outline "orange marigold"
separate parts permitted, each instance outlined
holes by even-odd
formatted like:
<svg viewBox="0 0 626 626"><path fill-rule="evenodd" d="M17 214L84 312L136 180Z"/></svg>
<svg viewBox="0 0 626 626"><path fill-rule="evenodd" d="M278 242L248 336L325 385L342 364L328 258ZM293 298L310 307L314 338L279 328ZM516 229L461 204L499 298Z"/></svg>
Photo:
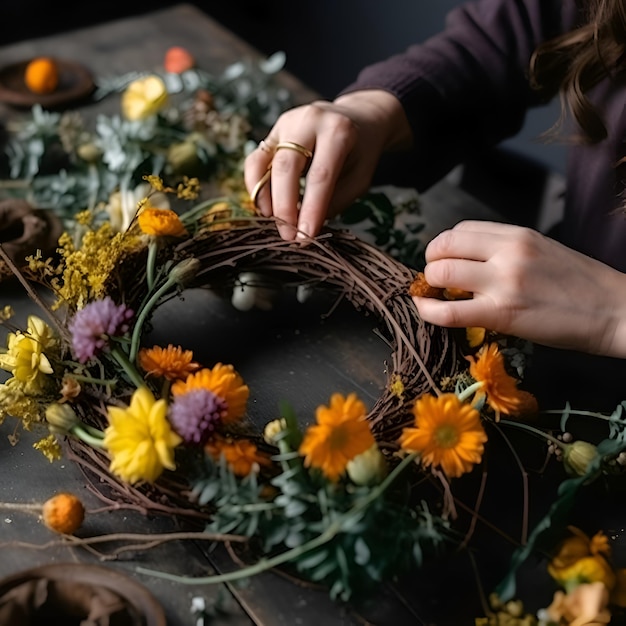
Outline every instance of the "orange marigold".
<svg viewBox="0 0 626 626"><path fill-rule="evenodd" d="M162 209L146 206L140 212L137 219L140 228L143 233L153 236L167 236L180 237L186 235L188 232L176 212L170 209Z"/></svg>
<svg viewBox="0 0 626 626"><path fill-rule="evenodd" d="M64 534L73 534L81 525L85 516L85 509L80 499L76 496L70 493L62 492L50 498L43 504L42 513L42 517L45 525L52 530Z"/></svg>
<svg viewBox="0 0 626 626"><path fill-rule="evenodd" d="M197 389L206 389L225 400L227 407L226 415L222 417L223 423L231 423L240 419L245 414L249 393L249 388L243 381L232 365L217 363L212 369L204 368L190 375L184 380L179 380L173 383L172 392L174 396L183 394L189 391Z"/></svg>
<svg viewBox="0 0 626 626"><path fill-rule="evenodd" d="M370 448L375 442L366 414L365 404L353 393L345 397L338 393L331 395L330 406L318 406L316 413L317 424L309 427L305 433L299 452L305 457L304 464L321 470L329 480L336 481L345 471L348 463L357 456Z"/></svg>
<svg viewBox="0 0 626 626"><path fill-rule="evenodd" d="M506 372L504 359L497 344L492 343L482 347L476 355L466 357L470 362L470 374L476 381L482 383L482 387L476 397L486 396L486 401L495 412L498 420L501 413L514 416L519 415L522 407L526 406L528 400L518 388L516 379Z"/></svg>
<svg viewBox="0 0 626 626"><path fill-rule="evenodd" d="M235 440L219 438L214 438L205 445L205 451L217 461L223 455L232 472L236 475L242 477L248 476L253 471L257 472L260 466L267 466L272 464L268 456L258 451L256 444L246 439Z"/></svg>
<svg viewBox="0 0 626 626"><path fill-rule="evenodd" d="M487 436L482 425L479 412L469 404L462 402L454 393L446 393L439 396L425 395L418 399L414 405L415 427L404 428L400 440L401 447L406 451L419 453L424 466L440 467L448 477L457 477L472 470L473 466L481 461Z"/></svg>
<svg viewBox="0 0 626 626"><path fill-rule="evenodd" d="M185 378L190 374L200 368L200 364L193 361L193 352L189 350L184 350L179 346L176 347L170 344L165 348L156 345L152 348L145 348L141 349L138 355L139 364L146 373L150 376L161 377L171 381Z"/></svg>

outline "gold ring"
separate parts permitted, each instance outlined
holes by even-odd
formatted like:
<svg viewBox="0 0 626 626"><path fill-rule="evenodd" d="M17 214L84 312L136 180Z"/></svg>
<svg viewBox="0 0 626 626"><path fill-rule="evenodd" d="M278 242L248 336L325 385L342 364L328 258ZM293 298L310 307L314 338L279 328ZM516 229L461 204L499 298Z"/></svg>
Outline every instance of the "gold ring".
<svg viewBox="0 0 626 626"><path fill-rule="evenodd" d="M267 183L271 176L271 163L261 178L255 185L251 193L250 194L250 198L252 202L255 207L257 206L257 197L260 191L266 183Z"/></svg>
<svg viewBox="0 0 626 626"><path fill-rule="evenodd" d="M275 152L282 148L297 151L308 159L312 158L313 152L305 147L301 145L294 142L287 141L278 143L275 148Z"/></svg>
<svg viewBox="0 0 626 626"><path fill-rule="evenodd" d="M262 139L258 145L258 148L265 153L273 155L276 149L275 147L273 148L268 141Z"/></svg>

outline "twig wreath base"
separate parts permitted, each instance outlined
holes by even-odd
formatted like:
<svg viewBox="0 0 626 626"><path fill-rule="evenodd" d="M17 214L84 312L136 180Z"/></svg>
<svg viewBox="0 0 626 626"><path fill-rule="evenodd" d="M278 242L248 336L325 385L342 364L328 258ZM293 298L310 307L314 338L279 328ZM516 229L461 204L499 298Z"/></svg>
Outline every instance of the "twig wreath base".
<svg viewBox="0 0 626 626"><path fill-rule="evenodd" d="M392 451L397 449L397 439L403 428L413 419L407 402L427 392L438 392L440 381L453 377L463 365L459 350L451 333L445 329L428 324L420 318L409 294L409 288L417 272L347 230L328 228L316 238L303 243L286 241L279 236L274 219L254 216L229 223L227 228L201 228L194 236L160 250L159 254L176 262L191 258L199 260L199 269L187 287L213 290L219 293L230 293L239 275L244 272L252 272L286 288L302 286L334 295L338 303L345 300L358 311L374 315L379 322L377 332L389 347L390 359L386 365L387 381L367 417L378 443ZM184 477L172 472L162 475L155 484L132 486L109 474L106 454L77 439L70 439L71 456L102 486L105 482L115 494L140 510L173 514L198 520L211 517L188 498L189 492ZM145 250L124 260L116 276L112 277L108 291L115 300L122 299L131 307L145 299ZM261 433L246 434L262 441ZM170 293L163 297L163 302L177 295Z"/></svg>

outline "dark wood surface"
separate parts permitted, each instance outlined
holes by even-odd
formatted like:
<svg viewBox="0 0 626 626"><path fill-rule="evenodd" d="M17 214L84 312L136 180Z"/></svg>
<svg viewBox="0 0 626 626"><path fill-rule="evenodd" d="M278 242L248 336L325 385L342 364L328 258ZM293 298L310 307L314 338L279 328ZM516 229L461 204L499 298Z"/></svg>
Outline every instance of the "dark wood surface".
<svg viewBox="0 0 626 626"><path fill-rule="evenodd" d="M249 414L261 424L278 409L278 399L290 401L298 414L313 415L314 408L334 391L357 391L367 404L374 402L385 383L384 363L389 349L375 333L376 321L344 306L326 318L327 303L298 304L294 296L278 301L273 311L236 312L226 300L206 291L190 291L156 311L153 338L194 348L197 358L235 363L253 391ZM168 626L192 626L190 607L193 596L201 596L210 604L226 599L227 612L210 622L216 625L311 626L437 624L472 624L478 597L475 585L451 592L455 601L442 603L432 591L437 579L424 572L399 585L383 587L377 597L358 609L333 604L325 590L298 583L277 572L263 574L242 585L185 585L136 574L137 565L195 576L231 569L235 566L223 549L207 551L206 546L180 541L110 559L60 540L44 527L36 514L0 509L0 578L39 564L68 562L95 563L128 573L147 587L166 611ZM133 70L150 70L160 64L166 47L183 44L195 55L201 68L218 73L237 59L259 57L257 52L192 6L185 4L169 9L41 39L28 40L0 49L1 63L12 63L37 55L51 54L68 59L80 59L96 76L115 76ZM75 491L87 505L88 515L78 536L89 537L118 532L160 533L180 528L176 519L149 516L140 511L106 505L91 491L79 465L70 459L50 464L29 444L37 438L23 432L18 446L9 443L16 424L9 418L0 427L0 502L41 503L56 491ZM422 237L428 238L464 217L498 217L445 180L423 196L420 204L429 224ZM24 322L28 313L40 313L16 281L0 283L1 305L12 304L18 313L16 322ZM97 103L80 102L80 111L88 116L115 111L120 99L113 97ZM317 95L289 74L280 75L299 103L309 101ZM0 104L0 119L6 122L23 112ZM470 561L454 564L454 581L472 570ZM218 339L235 336L237 341Z"/></svg>

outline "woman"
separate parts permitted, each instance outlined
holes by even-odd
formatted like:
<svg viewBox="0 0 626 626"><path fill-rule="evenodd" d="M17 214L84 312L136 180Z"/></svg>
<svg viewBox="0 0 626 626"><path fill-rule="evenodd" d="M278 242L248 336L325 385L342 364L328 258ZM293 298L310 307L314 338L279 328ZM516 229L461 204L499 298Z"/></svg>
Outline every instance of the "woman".
<svg viewBox="0 0 626 626"><path fill-rule="evenodd" d="M425 275L432 286L457 288L473 292L473 299L450 302L415 297L419 313L428 322L449 327L481 326L557 349L560 363L570 365L583 353L608 357L601 365L618 366L626 355L626 223L624 212L622 169L626 153L625 77L626 53L626 10L624 0L478 0L464 4L449 14L444 32L401 54L364 69L334 102L317 102L284 112L261 145L246 160L245 181L262 214L279 217L281 235L287 239L317 235L326 219L338 213L369 187L385 153L403 152L410 161L417 189L424 190L477 149L492 146L520 131L527 109L561 94L564 115L558 128L560 137L570 143L564 219L550 238L530 229L503 223L467 221L439 235L427 245ZM300 174L308 167L303 201L298 205Z"/></svg>

